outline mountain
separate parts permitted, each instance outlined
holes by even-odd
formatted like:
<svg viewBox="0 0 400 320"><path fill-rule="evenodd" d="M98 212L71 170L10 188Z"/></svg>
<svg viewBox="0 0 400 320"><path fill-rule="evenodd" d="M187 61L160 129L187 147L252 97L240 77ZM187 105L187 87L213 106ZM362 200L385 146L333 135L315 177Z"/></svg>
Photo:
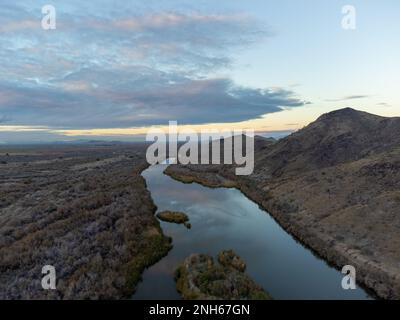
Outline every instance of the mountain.
<svg viewBox="0 0 400 320"><path fill-rule="evenodd" d="M386 118L355 110L350 108L346 108L325 114L306 127L281 140L266 152L260 154L257 163L258 168L268 167L269 173L273 176L301 173L310 170L319 169L361 159L382 152L386 152L400 145L400 118Z"/></svg>
<svg viewBox="0 0 400 320"><path fill-rule="evenodd" d="M357 272L357 282L371 289L380 297L392 299L400 299L400 118L386 118L347 108L322 115L314 122L302 129L276 142L265 145L263 141L255 138L255 168L252 175L240 177L235 175L233 166L170 166L166 172L175 178L187 181L194 181L212 186L235 186L272 215L283 227L300 241L341 270L344 265L353 265Z"/></svg>

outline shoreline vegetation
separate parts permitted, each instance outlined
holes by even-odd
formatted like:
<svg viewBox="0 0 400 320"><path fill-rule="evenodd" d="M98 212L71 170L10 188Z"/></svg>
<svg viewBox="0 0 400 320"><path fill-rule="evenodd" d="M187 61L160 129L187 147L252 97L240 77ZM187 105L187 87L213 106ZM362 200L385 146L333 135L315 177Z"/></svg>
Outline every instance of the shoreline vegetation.
<svg viewBox="0 0 400 320"><path fill-rule="evenodd" d="M126 271L127 285L124 296L129 297L135 293L136 288L142 279L143 272L166 256L172 248L172 238L167 237L162 234L162 230L160 229L161 235L155 235L151 236L148 240L149 245L146 251L143 252L141 256L136 259L132 260L127 266Z"/></svg>

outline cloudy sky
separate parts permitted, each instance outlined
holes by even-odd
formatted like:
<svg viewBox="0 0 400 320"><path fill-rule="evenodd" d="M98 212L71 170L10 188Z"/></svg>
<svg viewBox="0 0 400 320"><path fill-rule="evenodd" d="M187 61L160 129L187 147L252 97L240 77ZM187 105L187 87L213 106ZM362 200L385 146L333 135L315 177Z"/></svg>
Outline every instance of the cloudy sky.
<svg viewBox="0 0 400 320"><path fill-rule="evenodd" d="M261 132L275 132L295 130L302 127L323 113L343 107L351 107L387 116L400 116L400 97L398 86L400 79L400 3L396 0L352 0L347 3L340 1L293 0L133 1L79 0L45 1L2 1L0 8L0 143L64 140L91 138L131 139L133 134L143 134L151 126L163 126L175 119L179 124L194 127L252 128ZM42 29L42 6L52 4L56 10L56 30ZM342 6L352 4L356 10L356 30L342 29Z"/></svg>

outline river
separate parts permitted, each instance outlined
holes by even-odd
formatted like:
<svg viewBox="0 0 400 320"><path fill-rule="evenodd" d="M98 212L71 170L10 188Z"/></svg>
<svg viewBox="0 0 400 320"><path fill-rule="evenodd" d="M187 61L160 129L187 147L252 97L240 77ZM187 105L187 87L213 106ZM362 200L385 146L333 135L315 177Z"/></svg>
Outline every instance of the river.
<svg viewBox="0 0 400 320"><path fill-rule="evenodd" d="M195 183L184 184L173 179L163 173L165 165L151 166L142 173L155 203L160 211L169 210L185 212L189 217L192 228L188 229L182 225L161 222L162 231L173 239L173 248L168 255L146 270L143 275L143 280L138 287L133 299L181 299L175 288L174 272L178 265L188 256L193 253L205 253L215 257L221 250L232 249L246 261L248 274L260 285L271 294L274 299L368 299L372 298L358 285L356 290L344 290L341 285L343 275L298 242L290 235L266 212L236 189L221 188L213 189Z"/></svg>

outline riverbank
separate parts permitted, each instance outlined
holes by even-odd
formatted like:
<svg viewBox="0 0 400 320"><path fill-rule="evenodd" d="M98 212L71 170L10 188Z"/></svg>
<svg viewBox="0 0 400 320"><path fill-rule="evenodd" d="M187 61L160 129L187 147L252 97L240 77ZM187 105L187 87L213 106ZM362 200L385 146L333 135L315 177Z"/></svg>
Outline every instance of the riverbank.
<svg viewBox="0 0 400 320"><path fill-rule="evenodd" d="M373 291L381 298L395 299L399 297L397 273L370 259L345 243L338 238L334 238L328 233L321 230L321 226L314 220L310 225L310 219L299 218L298 214L302 208L301 199L296 197L294 192L290 192L291 200L287 198L287 190L280 185L272 185L260 190L260 184L248 178L239 178L224 171L222 166L209 168L212 173L208 173L204 165L197 172L195 166L184 166L172 165L167 168L165 173L173 178L185 183L196 182L205 186L215 188L219 187L234 186L262 208L270 213L279 224L299 241L339 270L345 265L350 264L357 269L357 283ZM224 179L217 178L216 173ZM219 184L218 180L225 182ZM276 192L282 189L281 193Z"/></svg>

